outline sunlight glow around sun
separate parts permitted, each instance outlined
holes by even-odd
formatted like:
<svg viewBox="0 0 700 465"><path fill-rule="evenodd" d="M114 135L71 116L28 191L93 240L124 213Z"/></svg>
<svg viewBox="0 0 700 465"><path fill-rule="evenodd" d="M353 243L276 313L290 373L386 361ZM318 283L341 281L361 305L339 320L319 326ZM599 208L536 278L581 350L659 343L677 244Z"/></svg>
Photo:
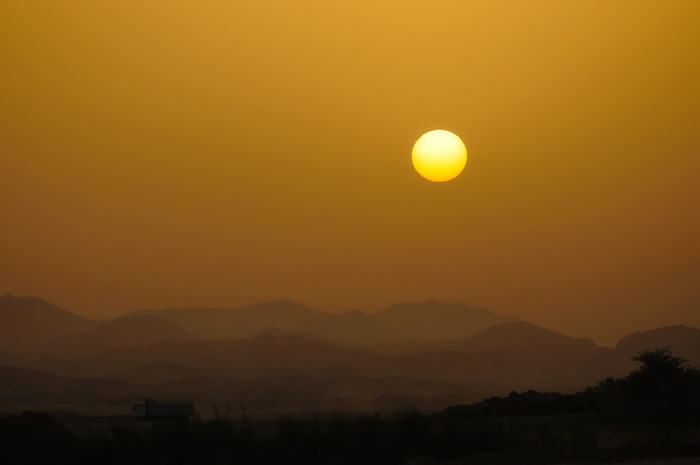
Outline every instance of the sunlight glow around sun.
<svg viewBox="0 0 700 465"><path fill-rule="evenodd" d="M413 166L420 175L433 182L443 182L451 180L458 176L465 167L467 159L467 151L465 145L459 137L451 132L444 130L433 130L422 135L413 146L412 155Z"/></svg>

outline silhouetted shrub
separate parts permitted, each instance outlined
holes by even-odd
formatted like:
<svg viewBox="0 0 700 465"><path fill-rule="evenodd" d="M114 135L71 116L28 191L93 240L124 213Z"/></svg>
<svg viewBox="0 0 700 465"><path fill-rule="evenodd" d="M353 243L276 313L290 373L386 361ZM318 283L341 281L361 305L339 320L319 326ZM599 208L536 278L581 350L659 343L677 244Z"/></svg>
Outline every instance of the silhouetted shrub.
<svg viewBox="0 0 700 465"><path fill-rule="evenodd" d="M687 366L687 360L673 354L668 346L652 350L646 350L631 358L641 364L640 368L621 378L607 378L595 386L584 391L583 396L597 405L603 411L623 413L650 420L686 420L700 417L700 369Z"/></svg>

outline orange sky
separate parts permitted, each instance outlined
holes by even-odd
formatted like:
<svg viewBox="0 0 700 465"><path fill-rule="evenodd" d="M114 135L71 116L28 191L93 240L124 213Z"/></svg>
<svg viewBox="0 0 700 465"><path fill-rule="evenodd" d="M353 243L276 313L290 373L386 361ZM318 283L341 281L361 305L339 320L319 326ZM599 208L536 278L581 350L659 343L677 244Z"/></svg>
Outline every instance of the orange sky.
<svg viewBox="0 0 700 465"><path fill-rule="evenodd" d="M298 2L138 0L111 2L17 0L0 3L0 213L0 291L38 296L83 315L107 318L133 309L178 306L238 306L266 300L293 299L319 310L338 311L356 307L371 311L393 303L433 299L484 306L574 335L588 335L605 344L633 330L677 322L700 326L699 258L700 140L700 1L410 1ZM437 184L422 179L411 166L410 149L420 134L439 127L460 134L470 152L467 168L455 181Z"/></svg>

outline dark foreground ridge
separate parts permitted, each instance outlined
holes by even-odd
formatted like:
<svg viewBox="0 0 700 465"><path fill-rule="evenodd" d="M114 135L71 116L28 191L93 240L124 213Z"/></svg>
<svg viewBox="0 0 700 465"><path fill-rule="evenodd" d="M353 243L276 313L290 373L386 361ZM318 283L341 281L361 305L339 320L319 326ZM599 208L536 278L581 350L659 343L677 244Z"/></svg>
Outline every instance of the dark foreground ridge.
<svg viewBox="0 0 700 465"><path fill-rule="evenodd" d="M126 418L92 419L64 413L58 418L42 413L25 412L0 419L0 464L52 463L56 464L227 464L424 465L443 463L450 465L485 465L506 464L531 465L581 461L610 461L662 457L700 456L700 372L664 348L640 353L635 359L642 366L624 378L609 378L579 393L568 395L530 391L486 399L476 404L452 407L440 413L429 415L409 410L387 415L310 414L305 417L280 417L275 420L252 420L243 413L236 415L216 410L214 418L151 422L130 422Z"/></svg>

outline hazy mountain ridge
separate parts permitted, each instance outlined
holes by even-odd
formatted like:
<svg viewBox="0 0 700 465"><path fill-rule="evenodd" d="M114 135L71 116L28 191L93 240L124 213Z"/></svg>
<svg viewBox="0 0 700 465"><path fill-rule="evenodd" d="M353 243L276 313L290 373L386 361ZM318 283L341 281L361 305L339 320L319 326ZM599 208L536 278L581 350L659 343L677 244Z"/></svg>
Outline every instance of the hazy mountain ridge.
<svg viewBox="0 0 700 465"><path fill-rule="evenodd" d="M221 341L170 341L137 348L115 349L95 354L81 361L84 366L101 375L107 375L113 372L126 370L147 364L163 362L183 365L202 370L211 375L220 376L254 377L304 374L331 365L344 364L362 368L372 365L374 352L368 349L350 348L327 342L298 337L262 335L229 342Z"/></svg>
<svg viewBox="0 0 700 465"><path fill-rule="evenodd" d="M28 369L39 371L58 376L76 378L91 378L97 375L78 361L63 358L50 355L46 355L38 358L28 363L22 364L22 366Z"/></svg>
<svg viewBox="0 0 700 465"><path fill-rule="evenodd" d="M416 341L436 341L461 339L473 336L490 327L497 324L519 320L511 315L501 315L484 308L474 307L459 303L449 304L429 300L423 303L397 304L386 308L373 315L377 318L389 323Z"/></svg>
<svg viewBox="0 0 700 465"><path fill-rule="evenodd" d="M48 404L72 402L117 402L122 403L137 399L144 395L143 391L120 381L103 378L76 378L57 376L39 371L16 367L0 366L0 403L5 405L16 403L24 404L39 403Z"/></svg>
<svg viewBox="0 0 700 465"><path fill-rule="evenodd" d="M399 330L391 324L359 310L351 310L340 314L322 313L312 316L295 325L294 330L314 334L325 339L347 344L360 345L370 345L383 342L410 341L410 337Z"/></svg>
<svg viewBox="0 0 700 465"><path fill-rule="evenodd" d="M165 340L192 338L219 340L234 340L254 336L264 331L279 330L295 335L358 346L372 346L383 343L409 346L413 340L439 341L474 335L490 326L506 321L513 321L515 317L499 315L486 309L476 308L461 304L445 304L433 301L417 304L398 304L372 315L354 310L339 314L318 312L300 304L290 301L272 301L234 309L208 308L191 308L148 310L137 310L113 319L101 321L84 318L32 297L6 297L0 299L0 328L13 328L13 336L3 339L7 350L16 352L30 349L34 356L49 353L53 356L66 356L73 346L79 352L79 343L70 339L82 340L86 346L94 346L96 350L108 348L107 340L127 341L127 345L144 345ZM431 336L414 337L421 327ZM152 328L140 333L139 326ZM154 332L162 336L147 337ZM410 328L408 333L398 326ZM41 327L50 327L45 331L41 331Z"/></svg>
<svg viewBox="0 0 700 465"><path fill-rule="evenodd" d="M12 351L19 351L41 342L73 333L87 330L97 324L94 320L81 317L36 297L17 297L7 294L0 298L0 348Z"/></svg>
<svg viewBox="0 0 700 465"><path fill-rule="evenodd" d="M169 362L153 362L141 366L110 374L108 378L122 381L127 383L140 384L147 384L155 382L165 382L169 383L189 379L203 378L205 374L202 370L181 364Z"/></svg>
<svg viewBox="0 0 700 465"><path fill-rule="evenodd" d="M691 366L700 366L700 329L682 325L671 325L634 333L619 340L614 350L609 353L596 358L582 368L603 376L623 376L636 367L636 362L632 361L631 357L644 350L650 350L667 346L676 354L687 360Z"/></svg>
<svg viewBox="0 0 700 465"><path fill-rule="evenodd" d="M319 313L299 303L286 300L281 300L261 303L235 309L209 308L205 307L199 308L195 307L191 308L148 310L137 310L121 317L128 318L137 315L151 315L171 321L194 333L198 337L204 339L222 339L229 340L252 336L261 331L271 326L285 330L292 330L295 325L308 318Z"/></svg>
<svg viewBox="0 0 700 465"><path fill-rule="evenodd" d="M700 364L700 329L682 325L671 325L635 333L620 339L616 345L615 349L627 355L632 356L643 350L655 347L670 346L671 350L680 354L687 359L693 364Z"/></svg>
<svg viewBox="0 0 700 465"><path fill-rule="evenodd" d="M595 343L589 339L574 338L560 334L524 321L514 321L495 325L488 328L468 340L467 347L472 350L501 349L518 349L538 347L575 346L588 347L596 347Z"/></svg>
<svg viewBox="0 0 700 465"><path fill-rule="evenodd" d="M134 312L113 320L93 321L77 317L62 309L28 312L29 316L55 315L83 326L80 331L46 340L20 353L5 352L4 360L50 377L36 377L38 383L65 383L58 378L83 379L77 385L99 387L86 381L96 377L125 381L145 395L168 395L223 401L245 399L262 408L300 409L325 406L369 408L373 405L422 405L431 408L444 403L475 401L479 396L504 395L513 390L535 390L573 392L608 376L622 376L636 366L628 359L640 350L667 346L696 365L700 360L700 329L683 326L671 326L633 334L620 340L615 349L599 347L590 340L565 336L523 321L460 304L443 304L434 301L388 307L389 319L396 319L406 311L407 327L431 320L430 337L473 332L473 327L458 324L485 325L487 321L500 321L470 336L446 340L415 341L380 316L354 311L338 314L320 313L290 301L277 301L235 310L203 309L205 315L217 315L220 334L247 334L255 331L254 335L233 340L200 339L191 326L199 316L198 309L171 309ZM76 401L76 391L35 390L30 384L19 383L16 390L7 392L6 402L43 398L48 402L58 402L61 398ZM9 386L17 379L17 372L0 370L0 385ZM88 387L84 397L91 402L107 398ZM106 386L124 399L134 390ZM27 301L40 309L53 307L38 299ZM395 344L390 352L372 348L383 343ZM390 391L390 379L399 379L400 390ZM209 331L202 322L195 329ZM0 314L0 323L11 313ZM433 386L427 391L419 386Z"/></svg>
<svg viewBox="0 0 700 465"><path fill-rule="evenodd" d="M165 341L187 340L195 338L193 334L174 323L160 318L146 315L140 315L129 318L122 318L104 321L85 331L62 336L31 348L28 353L35 356L46 355L67 358L72 358L84 356L113 348L138 347Z"/></svg>
<svg viewBox="0 0 700 465"><path fill-rule="evenodd" d="M345 366L350 371L362 376L398 376L471 384L489 385L497 389L509 389L514 384L520 387L527 385L542 389L574 389L583 385L590 378L581 376L579 360L587 361L598 353L596 345L581 354L576 345L573 350L563 345L558 346L556 351L544 348L510 350L506 349L470 353L458 350L435 350L396 354L382 354L366 348L350 348L342 345L296 337L260 336L231 342L191 341L159 343L147 347L111 350L96 354L81 362L86 369L103 376L156 363L181 364L213 377L260 378L282 376L295 376L314 377L332 367Z"/></svg>
<svg viewBox="0 0 700 465"><path fill-rule="evenodd" d="M519 350L541 348L555 348L559 346L565 346L570 348L577 347L587 349L599 347L592 340L584 338L576 338L557 333L524 321L516 321L493 325L476 335L468 338L444 341L428 342L422 343L419 347L423 350L457 350L469 352L479 352L495 350Z"/></svg>

